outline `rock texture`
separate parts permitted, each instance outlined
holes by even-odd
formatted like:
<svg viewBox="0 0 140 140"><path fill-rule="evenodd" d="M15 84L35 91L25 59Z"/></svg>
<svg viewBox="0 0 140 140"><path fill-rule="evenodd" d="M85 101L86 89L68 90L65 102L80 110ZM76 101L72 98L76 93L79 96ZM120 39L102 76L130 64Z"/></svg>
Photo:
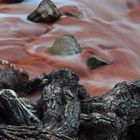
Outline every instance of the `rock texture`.
<svg viewBox="0 0 140 140"><path fill-rule="evenodd" d="M63 35L59 37L55 40L55 41L50 49L51 54L54 55L58 55L63 56L72 55L79 54L83 51L82 50L79 43L78 42L75 38L74 36L70 35Z"/></svg>
<svg viewBox="0 0 140 140"><path fill-rule="evenodd" d="M61 14L57 8L52 1L48 0L43 0L39 5L37 9L30 14L27 18L29 20L35 22L37 22L50 23L55 21L61 17Z"/></svg>
<svg viewBox="0 0 140 140"><path fill-rule="evenodd" d="M87 61L87 64L90 69L94 69L108 64L108 62L97 56L93 55L94 56L90 56Z"/></svg>
<svg viewBox="0 0 140 140"><path fill-rule="evenodd" d="M19 68L13 64L12 64L9 62L4 60L0 60L0 89L7 88L13 89L17 87L15 86L19 86L19 84L21 84L26 83L29 79L28 73L23 70L20 68Z"/></svg>
<svg viewBox="0 0 140 140"><path fill-rule="evenodd" d="M59 140L92 140L134 140L132 139L139 140L140 124L140 79L136 80L129 83L125 82L119 83L109 92L102 96L94 97L90 97L83 86L79 84L79 77L73 72L69 70L63 70L59 69L61 70L56 70L49 74L43 74L38 77L23 84L21 83L20 87L25 87L18 91L18 93L27 91L34 92L38 87L42 92L41 98L33 104L32 101L23 98L19 98L14 90L15 89L0 89L0 138L3 140L9 139L13 140L17 139L22 140L29 139L36 140L34 139ZM8 69L4 69L5 73ZM32 87L30 91L30 87Z"/></svg>

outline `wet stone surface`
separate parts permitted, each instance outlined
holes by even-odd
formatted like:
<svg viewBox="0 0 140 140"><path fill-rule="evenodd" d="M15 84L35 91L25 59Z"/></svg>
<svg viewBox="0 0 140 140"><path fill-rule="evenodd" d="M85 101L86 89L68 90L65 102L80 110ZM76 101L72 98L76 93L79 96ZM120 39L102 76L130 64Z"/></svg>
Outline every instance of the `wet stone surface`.
<svg viewBox="0 0 140 140"><path fill-rule="evenodd" d="M24 69L19 68L13 64L12 64L9 62L4 60L0 60L0 89L8 88L12 89L17 88L15 87L20 85L18 84L23 84L27 82L29 79L28 73L23 70Z"/></svg>
<svg viewBox="0 0 140 140"><path fill-rule="evenodd" d="M87 64L90 69L94 69L108 64L108 62L97 56L90 56L87 61Z"/></svg>
<svg viewBox="0 0 140 140"><path fill-rule="evenodd" d="M40 88L40 92L41 96L39 100L34 103L30 100L23 98L19 98L16 91L14 89L6 89L2 88L0 91L0 130L0 137L2 140L9 139L14 139L15 137L18 139L31 139L36 139L63 140L92 140L134 140L132 139L138 140L139 138L138 134L140 129L140 97L139 93L140 89L140 80L136 80L129 83L125 82L119 83L110 91L104 95L91 98L83 86L79 84L79 77L75 73L70 70L66 69L59 69L55 70L48 74L44 73L37 77L24 83L17 83L16 88L19 84L22 84L18 87L25 87L23 88L19 88L18 93L22 90L23 94L30 90L33 95L36 89ZM10 69L3 69L0 73L4 71L6 76L8 75L7 71ZM9 62L0 61L2 62L7 65Z"/></svg>
<svg viewBox="0 0 140 140"><path fill-rule="evenodd" d="M59 37L58 37L54 42L51 48L50 49L51 54L54 55L58 55L63 56L72 55L79 54L83 51L82 50L79 43L78 42L75 38L74 36L70 35L63 35Z"/></svg>
<svg viewBox="0 0 140 140"><path fill-rule="evenodd" d="M43 0L39 5L37 9L30 14L27 18L29 20L33 22L38 22L47 23L51 23L55 21L61 17L61 14L57 8L52 1L48 0Z"/></svg>

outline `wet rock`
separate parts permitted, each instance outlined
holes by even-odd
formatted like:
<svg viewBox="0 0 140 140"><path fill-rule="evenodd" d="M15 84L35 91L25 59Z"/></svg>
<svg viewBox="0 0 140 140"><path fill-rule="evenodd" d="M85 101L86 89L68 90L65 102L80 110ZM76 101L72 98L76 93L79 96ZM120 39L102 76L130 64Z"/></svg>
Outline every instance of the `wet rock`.
<svg viewBox="0 0 140 140"><path fill-rule="evenodd" d="M89 57L87 61L87 64L90 69L94 69L108 64L108 62L99 57L94 55L94 56Z"/></svg>
<svg viewBox="0 0 140 140"><path fill-rule="evenodd" d="M30 14L27 18L27 19L31 21L36 22L48 23L53 22L60 18L61 14L57 8L52 1L48 0L43 0L39 5L37 9Z"/></svg>
<svg viewBox="0 0 140 140"><path fill-rule="evenodd" d="M7 3L18 3L24 1L22 0L0 0L0 2Z"/></svg>
<svg viewBox="0 0 140 140"><path fill-rule="evenodd" d="M92 140L90 139L97 140L132 140L136 138L129 135L133 135L134 136L137 132L137 135L140 131L140 127L139 123L140 117L140 95L138 91L134 90L134 89L131 83L129 84L126 82L121 82L123 83L118 83L113 89L106 94L102 96L98 97L95 97L89 101L89 100L85 101L85 103L82 103L82 110L81 117L80 132L79 136L80 136L79 140ZM140 81L137 81L137 86L140 82ZM132 134L132 130L135 134ZM134 126L136 126L135 129L134 128L133 130ZM136 83L136 81L133 82Z"/></svg>
<svg viewBox="0 0 140 140"><path fill-rule="evenodd" d="M13 90L8 89L4 89L0 91L0 113L3 115L0 115L0 117L4 118L6 123L13 125L35 125L40 126L40 122L38 118L32 113L33 109L33 105L28 101L24 99L20 98L18 98L16 94Z"/></svg>
<svg viewBox="0 0 140 140"><path fill-rule="evenodd" d="M38 101L33 104L30 100L24 99L17 96L15 91L8 89L4 89L0 90L0 140L13 139L32 139L67 140L72 140L74 139L83 140L139 140L140 124L140 90L139 92L140 84L140 80L136 80L129 83L125 82L119 83L114 86L114 88L104 95L96 97L89 97L85 89L79 83L79 77L73 72L69 70L56 70L49 74L42 74L39 78L43 83L43 92L41 97Z"/></svg>
<svg viewBox="0 0 140 140"><path fill-rule="evenodd" d="M64 56L71 55L79 54L83 51L82 50L79 44L75 38L74 36L70 35L64 35L59 37L55 40L55 41L50 49L51 54L56 55Z"/></svg>
<svg viewBox="0 0 140 140"><path fill-rule="evenodd" d="M80 102L81 96L80 94L82 93L85 94L85 89L81 86L78 84L79 78L75 73L69 70L56 70L51 73L49 78L48 80L49 84L45 86L43 90L43 94L40 103L42 104L37 106L41 106L39 107L43 109L43 116L42 118L43 124L45 127L45 128L50 130L55 133L60 134L71 136L69 135L75 135L78 129L79 124L80 106ZM79 93L80 90L81 93ZM82 97L84 96L83 94ZM40 110L42 109L37 109Z"/></svg>
<svg viewBox="0 0 140 140"><path fill-rule="evenodd" d="M20 84L25 83L29 80L29 76L28 76L27 72L26 72L20 68L16 67L15 65L10 63L10 62L4 60L0 60L0 89L5 88L9 88L13 89Z"/></svg>

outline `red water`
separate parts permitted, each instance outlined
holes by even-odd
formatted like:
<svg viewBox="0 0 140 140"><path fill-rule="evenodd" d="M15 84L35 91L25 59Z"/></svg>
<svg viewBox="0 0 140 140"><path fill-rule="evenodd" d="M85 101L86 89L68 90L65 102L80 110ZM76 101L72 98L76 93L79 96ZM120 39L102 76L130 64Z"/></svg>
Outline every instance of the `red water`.
<svg viewBox="0 0 140 140"><path fill-rule="evenodd" d="M61 1L55 1L55 4L60 8L61 12L66 13L69 11L76 13L81 17L80 19L64 16L53 25L32 23L26 20L26 16L36 8L38 4L30 3L12 4L0 4L0 58L8 60L13 63L16 64L24 69L29 73L31 78L38 75L43 72L50 72L54 69L59 68L69 68L75 71L80 77L80 83L84 85L91 95L100 95L106 93L110 89L117 83L125 80L130 81L136 79L140 77L140 15L140 1L136 0L85 0L79 0L78 3L76 0L71 3L67 2L67 6ZM75 36L81 45L83 49L82 54L77 56L63 57L58 57L50 55L49 50L55 38L59 36L66 34L71 34ZM93 70L88 69L85 63L88 56L93 55L91 54L95 54L101 57L110 63L109 65ZM79 8L77 10L75 6Z"/></svg>

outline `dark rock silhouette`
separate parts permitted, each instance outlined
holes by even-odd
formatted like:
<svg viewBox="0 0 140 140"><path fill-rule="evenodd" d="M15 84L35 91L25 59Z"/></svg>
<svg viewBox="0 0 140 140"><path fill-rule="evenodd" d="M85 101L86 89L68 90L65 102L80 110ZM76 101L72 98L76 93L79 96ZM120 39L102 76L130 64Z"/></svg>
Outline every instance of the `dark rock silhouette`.
<svg viewBox="0 0 140 140"><path fill-rule="evenodd" d="M53 22L60 18L61 14L57 8L52 1L48 0L43 0L39 5L37 9L30 14L27 18L29 20L34 22L38 22L49 23Z"/></svg>
<svg viewBox="0 0 140 140"><path fill-rule="evenodd" d="M110 91L106 94L102 96L94 97L90 97L83 86L79 84L79 77L73 72L69 70L63 70L59 69L61 70L56 70L49 74L43 74L38 77L21 84L18 93L26 93L26 91L30 91L33 94L35 90L39 88L42 92L41 98L33 104L32 101L23 98L19 98L14 90L10 89L1 89L0 92L0 137L2 140L9 139L30 139L71 140L73 139L84 140L134 140L132 139L139 140L140 124L140 93L140 79L136 80L129 83L125 82L119 83ZM5 72L8 69L4 69ZM30 87L31 84L31 91Z"/></svg>

